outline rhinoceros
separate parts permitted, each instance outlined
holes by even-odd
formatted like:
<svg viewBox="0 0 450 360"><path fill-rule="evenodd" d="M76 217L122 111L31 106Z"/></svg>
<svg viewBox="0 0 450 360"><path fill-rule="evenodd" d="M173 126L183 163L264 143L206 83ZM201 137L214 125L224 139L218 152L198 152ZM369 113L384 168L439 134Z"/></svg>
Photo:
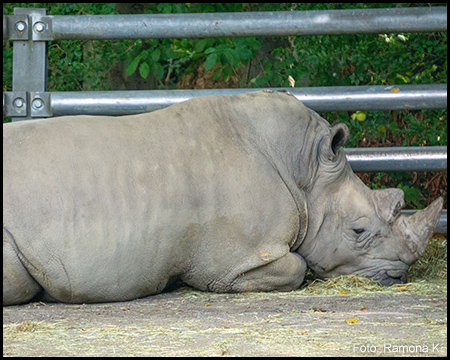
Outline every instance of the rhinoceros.
<svg viewBox="0 0 450 360"><path fill-rule="evenodd" d="M308 266L318 277L325 279L346 274L357 274L378 280L383 286L406 281L408 267L421 256L436 225L443 201L438 199L425 209L409 217L399 214L405 202L400 189L370 190L352 171L342 148L350 134L344 123L333 126L290 94L266 91L259 91L242 95L198 97L154 112L122 117L90 116L71 116L3 124L3 305L20 304L35 298L68 303L87 303L129 300L158 293L177 280L198 289L211 292L290 291L300 287Z"/></svg>

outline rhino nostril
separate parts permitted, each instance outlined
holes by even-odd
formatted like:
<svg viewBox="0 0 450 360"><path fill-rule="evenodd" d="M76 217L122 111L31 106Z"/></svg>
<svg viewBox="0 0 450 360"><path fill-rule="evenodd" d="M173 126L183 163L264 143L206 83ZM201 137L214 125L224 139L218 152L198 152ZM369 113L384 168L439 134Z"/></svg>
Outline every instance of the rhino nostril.
<svg viewBox="0 0 450 360"><path fill-rule="evenodd" d="M399 284L403 283L400 278L396 278L386 277L386 278L379 280L380 284L387 287L397 284Z"/></svg>
<svg viewBox="0 0 450 360"><path fill-rule="evenodd" d="M378 282L383 286L391 286L397 284L402 284L407 282L408 278L406 273L405 272L393 271L388 271L382 275L377 278Z"/></svg>
<svg viewBox="0 0 450 360"><path fill-rule="evenodd" d="M403 207L403 205L400 201L395 207L393 211L393 215L392 213L394 220L393 218L392 222L400 215L402 207Z"/></svg>

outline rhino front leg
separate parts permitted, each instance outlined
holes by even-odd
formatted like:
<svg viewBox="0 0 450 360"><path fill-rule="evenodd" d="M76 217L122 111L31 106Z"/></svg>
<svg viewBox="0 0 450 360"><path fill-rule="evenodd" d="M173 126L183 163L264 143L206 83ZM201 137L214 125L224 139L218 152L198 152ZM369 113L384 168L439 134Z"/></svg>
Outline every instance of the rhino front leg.
<svg viewBox="0 0 450 360"><path fill-rule="evenodd" d="M270 291L274 290L283 291L291 291L299 288L304 278L307 268L306 261L299 255L293 252L289 252L284 256L263 266L251 270L239 275L231 285L231 292L243 292Z"/></svg>
<svg viewBox="0 0 450 360"><path fill-rule="evenodd" d="M12 237L4 228L3 233L3 305L11 305L24 303L30 300L41 290L41 286L34 280L23 265L19 258L15 247L10 242Z"/></svg>

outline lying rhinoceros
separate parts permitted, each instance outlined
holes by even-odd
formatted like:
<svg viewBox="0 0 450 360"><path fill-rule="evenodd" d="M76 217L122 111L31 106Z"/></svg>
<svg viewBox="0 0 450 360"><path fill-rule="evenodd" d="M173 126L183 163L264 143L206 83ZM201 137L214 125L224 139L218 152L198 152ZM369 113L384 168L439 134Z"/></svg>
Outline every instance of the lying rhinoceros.
<svg viewBox="0 0 450 360"><path fill-rule="evenodd" d="M308 265L321 279L347 274L359 274L378 280L384 285L405 282L408 268L423 252L437 222L443 201L438 199L426 209L410 217L399 215L404 202L402 191L397 189L370 191L352 171L342 148L349 136L349 129L341 123L332 127L316 113L289 94L262 91L235 96L212 96L192 99L155 112L123 117L72 116L7 124L3 126L3 304L24 304L36 295L45 300L72 303L86 303L129 300L160 292L176 279L198 289L217 292L292 290L301 286Z"/></svg>

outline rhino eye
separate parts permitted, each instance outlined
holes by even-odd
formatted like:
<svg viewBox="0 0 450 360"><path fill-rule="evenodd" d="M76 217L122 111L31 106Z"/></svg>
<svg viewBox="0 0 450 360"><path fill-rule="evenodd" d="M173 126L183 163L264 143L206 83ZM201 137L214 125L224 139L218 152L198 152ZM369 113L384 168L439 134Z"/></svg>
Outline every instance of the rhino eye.
<svg viewBox="0 0 450 360"><path fill-rule="evenodd" d="M357 229L353 229L353 230L356 234L360 234L364 232L365 230L363 228L359 228Z"/></svg>

